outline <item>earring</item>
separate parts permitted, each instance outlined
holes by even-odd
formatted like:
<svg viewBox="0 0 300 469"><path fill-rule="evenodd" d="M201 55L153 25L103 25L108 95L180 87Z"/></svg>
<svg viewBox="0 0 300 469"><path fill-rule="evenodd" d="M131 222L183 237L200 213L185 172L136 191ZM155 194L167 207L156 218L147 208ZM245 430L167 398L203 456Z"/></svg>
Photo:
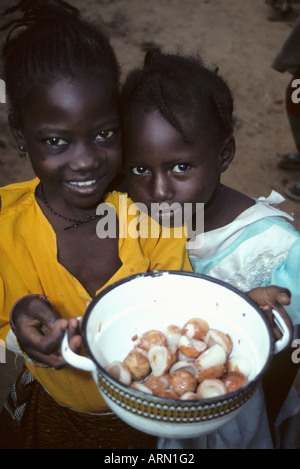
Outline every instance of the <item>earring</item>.
<svg viewBox="0 0 300 469"><path fill-rule="evenodd" d="M19 157L23 160L26 160L27 156L27 154L26 150L24 146L21 146L20 149Z"/></svg>

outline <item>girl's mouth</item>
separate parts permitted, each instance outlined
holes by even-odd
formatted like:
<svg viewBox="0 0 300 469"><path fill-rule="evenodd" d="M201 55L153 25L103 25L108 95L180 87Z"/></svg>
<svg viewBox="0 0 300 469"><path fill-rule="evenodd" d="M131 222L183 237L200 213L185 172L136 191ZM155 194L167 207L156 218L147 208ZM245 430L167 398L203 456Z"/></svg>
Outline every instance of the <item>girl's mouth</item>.
<svg viewBox="0 0 300 469"><path fill-rule="evenodd" d="M90 195L94 193L97 188L100 179L94 179L82 181L66 181L65 185L66 184L71 192L82 195Z"/></svg>
<svg viewBox="0 0 300 469"><path fill-rule="evenodd" d="M167 204L151 204L151 210L149 215L157 221L162 225L170 223L175 226L182 226L183 220L183 210L181 204L175 203L168 207Z"/></svg>
<svg viewBox="0 0 300 469"><path fill-rule="evenodd" d="M71 185L79 187L85 187L90 186L96 183L96 180L91 180L89 181L69 181L68 183Z"/></svg>

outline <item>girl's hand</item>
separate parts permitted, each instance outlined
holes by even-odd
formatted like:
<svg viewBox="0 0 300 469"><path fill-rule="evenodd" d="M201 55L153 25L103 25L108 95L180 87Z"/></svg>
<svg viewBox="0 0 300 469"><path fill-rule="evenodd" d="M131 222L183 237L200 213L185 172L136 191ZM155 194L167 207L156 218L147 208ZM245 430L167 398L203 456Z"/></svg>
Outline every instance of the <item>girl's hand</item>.
<svg viewBox="0 0 300 469"><path fill-rule="evenodd" d="M65 332L68 327L68 321L64 319L60 319L48 301L39 295L28 295L19 301L15 306L12 313L12 319L14 331L21 349L32 359L36 361L47 365L56 369L59 369L66 365L66 363L60 353L60 345Z"/></svg>
<svg viewBox="0 0 300 469"><path fill-rule="evenodd" d="M69 345L72 351L76 353L80 353L80 351L83 345L81 335L81 319L79 319L73 318L69 320L68 329L68 337Z"/></svg>
<svg viewBox="0 0 300 469"><path fill-rule="evenodd" d="M281 333L278 328L274 322L272 312L273 309L277 311L285 321L291 332L291 338L293 334L293 325L291 320L289 316L285 310L283 305L289 305L291 295L288 289L275 286L272 286L256 288L249 291L247 295L255 301L261 308L266 314L273 326L274 336L276 340L280 339Z"/></svg>

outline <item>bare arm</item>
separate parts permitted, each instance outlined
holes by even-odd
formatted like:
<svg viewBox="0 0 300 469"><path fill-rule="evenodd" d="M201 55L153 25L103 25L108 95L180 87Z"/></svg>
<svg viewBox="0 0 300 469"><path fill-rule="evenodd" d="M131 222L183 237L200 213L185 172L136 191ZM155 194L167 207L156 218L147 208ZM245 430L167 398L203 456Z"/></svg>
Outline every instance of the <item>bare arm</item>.
<svg viewBox="0 0 300 469"><path fill-rule="evenodd" d="M299 367L299 363L293 363L292 356L294 350L292 347L292 339L287 347L282 351L275 355L269 368L263 378L263 386L265 395L266 405L272 437L275 443L275 421L286 398L294 382ZM272 309L276 310L284 317L286 322L289 326L292 338L300 338L300 326L293 327L292 323L283 306L290 304L290 293L287 289L274 286L259 288L249 291L248 295L257 302L266 313L274 327L274 333L275 339L280 338L280 332L275 326L272 319Z"/></svg>
<svg viewBox="0 0 300 469"><path fill-rule="evenodd" d="M263 386L265 395L266 405L269 420L270 428L274 440L275 430L275 422L281 408L295 380L299 367L299 363L293 363L292 356L294 350L290 344L286 349L274 356L272 362L263 379ZM294 337L300 338L299 326L295 327Z"/></svg>

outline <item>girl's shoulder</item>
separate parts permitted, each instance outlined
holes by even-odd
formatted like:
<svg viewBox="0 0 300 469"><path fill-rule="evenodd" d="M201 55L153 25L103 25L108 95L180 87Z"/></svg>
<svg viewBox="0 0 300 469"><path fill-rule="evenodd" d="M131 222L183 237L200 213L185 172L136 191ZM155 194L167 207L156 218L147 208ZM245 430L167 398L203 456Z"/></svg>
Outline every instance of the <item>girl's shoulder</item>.
<svg viewBox="0 0 300 469"><path fill-rule="evenodd" d="M255 201L248 196L236 190L222 184L221 184L214 200L210 205L205 207L205 212L204 228L205 232L214 231L230 224L239 216L248 209L255 204Z"/></svg>
<svg viewBox="0 0 300 469"><path fill-rule="evenodd" d="M228 208L228 216L232 222L236 218L241 214L254 205L255 205L255 200L247 195L236 190L232 188L224 186L224 191L222 195L225 201L225 204Z"/></svg>
<svg viewBox="0 0 300 469"><path fill-rule="evenodd" d="M118 216L124 212L124 210L127 214L129 208L135 204L126 192L114 191L109 193L108 193L105 198L104 203L112 205L115 209Z"/></svg>
<svg viewBox="0 0 300 469"><path fill-rule="evenodd" d="M1 218L6 215L12 212L15 212L22 209L24 206L35 202L35 190L39 182L39 178L35 178L29 181L18 183L14 183L0 188L0 202L1 212L0 214Z"/></svg>

